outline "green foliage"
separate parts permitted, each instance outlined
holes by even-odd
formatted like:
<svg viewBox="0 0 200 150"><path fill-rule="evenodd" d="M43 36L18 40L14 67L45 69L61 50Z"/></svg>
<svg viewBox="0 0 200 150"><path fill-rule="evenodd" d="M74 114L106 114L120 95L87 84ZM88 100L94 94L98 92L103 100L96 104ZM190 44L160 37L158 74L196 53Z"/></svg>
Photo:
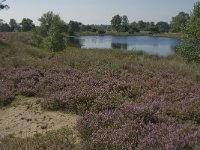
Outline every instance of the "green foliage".
<svg viewBox="0 0 200 150"><path fill-rule="evenodd" d="M20 30L20 26L19 25L16 21L15 19L10 19L9 25L10 27L11 32L15 32Z"/></svg>
<svg viewBox="0 0 200 150"><path fill-rule="evenodd" d="M171 31L174 32L181 32L181 29L185 27L186 25L186 24L190 18L189 14L184 12L180 12L179 14L174 17L172 17L171 26Z"/></svg>
<svg viewBox="0 0 200 150"><path fill-rule="evenodd" d="M122 20L121 27L120 31L123 32L127 32L129 28L129 22L128 17L124 15L123 17L122 15Z"/></svg>
<svg viewBox="0 0 200 150"><path fill-rule="evenodd" d="M61 31L62 27L61 29L61 25L59 21L60 20L54 20L49 30L48 35L44 40L44 44L46 48L51 50L53 52L59 51L64 49L66 45L64 44L66 43L64 39L64 36Z"/></svg>
<svg viewBox="0 0 200 150"><path fill-rule="evenodd" d="M184 43L180 46L177 48L177 52L182 56L183 56L186 61L190 63L193 62L200 63L200 45L191 44L191 42L184 41Z"/></svg>
<svg viewBox="0 0 200 150"><path fill-rule="evenodd" d="M35 26L32 20L28 18L23 18L22 22L20 23L21 27L21 30L24 32L30 31L35 28Z"/></svg>
<svg viewBox="0 0 200 150"><path fill-rule="evenodd" d="M161 21L157 23L156 26L157 27L159 32L168 32L170 28L168 23L166 22Z"/></svg>
<svg viewBox="0 0 200 150"><path fill-rule="evenodd" d="M195 62L200 63L200 1L198 1L194 6L194 8L189 20L186 26L183 30L184 34L185 32L186 39L182 45L179 48L178 52L189 62Z"/></svg>
<svg viewBox="0 0 200 150"><path fill-rule="evenodd" d="M10 26L6 23L0 22L0 32L10 32L11 30Z"/></svg>
<svg viewBox="0 0 200 150"><path fill-rule="evenodd" d="M125 16L116 15L112 18L111 23L112 27L118 32L127 32L129 29L129 22L128 17L124 15Z"/></svg>
<svg viewBox="0 0 200 150"><path fill-rule="evenodd" d="M53 14L53 12L47 12L39 19L40 23L40 26L35 28L34 32L33 33L33 38L32 43L37 46L40 47L44 47L54 52L62 50L66 47L66 42L64 32L66 32L68 30L68 26L66 24L59 16L60 15Z"/></svg>
<svg viewBox="0 0 200 150"><path fill-rule="evenodd" d="M136 32L140 32L140 31L136 22L134 22L129 25L129 29L128 32L132 34Z"/></svg>
<svg viewBox="0 0 200 150"><path fill-rule="evenodd" d="M69 26L68 31L69 35L74 35L74 32L79 32L81 28L81 23L79 22L74 21L70 21L69 24Z"/></svg>
<svg viewBox="0 0 200 150"><path fill-rule="evenodd" d="M0 3L0 10L4 9L8 9L10 7L8 5L4 5L3 2L7 1L6 0L2 0Z"/></svg>
<svg viewBox="0 0 200 150"><path fill-rule="evenodd" d="M111 24L116 31L120 31L122 20L121 16L120 15L116 15L112 18L111 23Z"/></svg>
<svg viewBox="0 0 200 150"><path fill-rule="evenodd" d="M137 25L139 29L144 31L146 26L146 23L144 21L140 20L141 21L138 21Z"/></svg>

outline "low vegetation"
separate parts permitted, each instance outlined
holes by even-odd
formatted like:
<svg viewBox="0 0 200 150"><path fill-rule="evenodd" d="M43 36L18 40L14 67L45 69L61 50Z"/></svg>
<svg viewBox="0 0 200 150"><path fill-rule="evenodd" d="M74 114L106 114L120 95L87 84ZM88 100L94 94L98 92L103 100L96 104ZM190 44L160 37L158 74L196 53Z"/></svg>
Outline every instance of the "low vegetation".
<svg viewBox="0 0 200 150"><path fill-rule="evenodd" d="M51 150L56 150L54 149L63 150L76 149L79 147L76 147L76 140L73 134L72 130L71 130L64 128L54 132L56 131L53 131L49 132L45 135L36 134L35 137L28 138L24 139L20 138L17 138L12 135L10 135L6 137L2 140L1 141L0 145L0 149L5 150L19 150L17 149L24 150L28 150L26 149L33 150L42 150L46 149Z"/></svg>
<svg viewBox="0 0 200 150"><path fill-rule="evenodd" d="M7 109L19 97L36 97L41 99L35 103L41 107L46 111L62 111L62 114L68 113L75 114L78 119L75 130L71 130L67 128L61 129L42 135L37 134L33 137L22 138L18 138L13 135L7 136L0 139L0 149L61 149L116 150L130 150L134 149L141 150L151 150L158 149L162 150L191 149L200 149L200 92L199 37L199 13L200 2L196 2L194 11L190 17L184 13L179 14L173 20L182 16L188 17L180 23L185 32L186 38L181 47L177 50L178 54L165 58L154 56L145 55L140 52L123 51L115 49L110 50L102 49L103 50L91 49L91 50L67 47L65 39L66 34L72 35L80 30L81 23L70 21L69 26L56 15L51 12L46 13L39 19L41 23L40 26L35 28L30 42L25 43L20 40L11 41L5 40L0 40L0 105L1 109ZM125 16L115 15L111 22L113 27L118 33L127 32L129 28L128 18ZM150 23L151 29L151 33L168 32L171 26L164 22L158 22L157 25ZM140 21L137 23L133 23L130 33L133 34L138 31L135 25L145 28L144 22ZM100 34L107 34L103 27L96 30ZM174 30L180 30L174 21ZM42 126L42 130L47 128L47 126ZM24 22L31 22L29 19Z"/></svg>
<svg viewBox="0 0 200 150"><path fill-rule="evenodd" d="M183 59L177 55L166 58L161 58L154 56L145 56L144 60L140 60L140 53L115 50L88 50L73 48L66 48L64 51L53 54L46 50L33 47L29 45L18 42L13 42L1 41L0 64L0 80L1 84L0 91L0 99L1 107L7 106L14 101L17 95L22 95L28 97L39 97L44 98L40 103L43 108L49 110L60 110L66 112L75 113L82 116L77 123L78 136L81 138L79 143L75 142L76 146L88 149L171 149L181 148L184 149L190 148L199 149L199 124L200 88L199 84L200 66L197 64L186 64ZM28 144L32 149L40 148L40 146L51 147L61 149L66 144L73 147L73 143L68 142L57 144L51 141L63 136L68 137L67 134L61 134L57 132L46 139L49 142L45 142L46 136L29 138L21 145L25 148ZM21 144L22 139L8 137L3 139L3 148L10 148Z"/></svg>

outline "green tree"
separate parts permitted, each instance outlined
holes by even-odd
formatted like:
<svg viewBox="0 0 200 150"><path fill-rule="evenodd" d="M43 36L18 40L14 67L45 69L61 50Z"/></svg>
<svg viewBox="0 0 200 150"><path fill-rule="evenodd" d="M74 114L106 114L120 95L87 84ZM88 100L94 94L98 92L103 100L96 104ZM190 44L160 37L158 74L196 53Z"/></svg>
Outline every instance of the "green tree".
<svg viewBox="0 0 200 150"><path fill-rule="evenodd" d="M62 50L66 47L66 37L65 37L68 27L66 23L61 19L59 15L57 15L52 12L47 12L39 19L40 22L40 26L36 27L33 32L33 39L32 43L37 46L39 47L43 47L47 48L53 52L54 52Z"/></svg>
<svg viewBox="0 0 200 150"><path fill-rule="evenodd" d="M171 31L174 32L181 32L181 29L185 27L186 25L186 24L190 18L189 14L184 12L180 12L179 14L174 17L172 17L171 26Z"/></svg>
<svg viewBox="0 0 200 150"><path fill-rule="evenodd" d="M19 25L16 21L15 19L10 19L9 24L11 32L15 32L20 30L20 26Z"/></svg>
<svg viewBox="0 0 200 150"><path fill-rule="evenodd" d="M121 22L121 27L120 31L123 32L127 32L129 29L129 22L128 17L124 15L124 16L121 17L122 21Z"/></svg>
<svg viewBox="0 0 200 150"><path fill-rule="evenodd" d="M79 22L75 21L71 21L70 20L69 25L68 31L69 35L72 35L76 32L80 32L81 26L82 24Z"/></svg>
<svg viewBox="0 0 200 150"><path fill-rule="evenodd" d="M146 23L142 20L141 20L139 21L138 21L137 25L139 29L139 30L144 31L146 27Z"/></svg>
<svg viewBox="0 0 200 150"><path fill-rule="evenodd" d="M117 32L120 31L122 20L121 16L120 15L116 15L112 18L111 23L112 26Z"/></svg>
<svg viewBox="0 0 200 150"><path fill-rule="evenodd" d="M190 19L186 25L185 29L184 27L183 30L183 31L186 37L186 39L183 43L178 49L178 53L182 55L188 62L195 62L200 63L200 1L199 1L195 3L193 11L191 15L190 14Z"/></svg>
<svg viewBox="0 0 200 150"><path fill-rule="evenodd" d="M27 32L30 31L35 28L35 26L32 20L28 18L23 18L22 22L20 23L21 27L21 29L23 32Z"/></svg>
<svg viewBox="0 0 200 150"><path fill-rule="evenodd" d="M131 34L136 32L140 32L140 30L139 30L137 22L132 22L129 26L129 31L127 32L131 33Z"/></svg>
<svg viewBox="0 0 200 150"><path fill-rule="evenodd" d="M9 7L9 6L2 3L6 1L7 0L2 0L0 3L0 10L4 9L8 9Z"/></svg>
<svg viewBox="0 0 200 150"><path fill-rule="evenodd" d="M10 26L6 23L0 22L0 32L11 32Z"/></svg>
<svg viewBox="0 0 200 150"><path fill-rule="evenodd" d="M49 30L48 36L44 39L44 43L45 47L53 52L55 52L63 50L65 48L66 44L65 45L66 41L64 40L64 36L62 32L62 24L60 24L60 18L56 18L58 19L54 19L51 26Z"/></svg>
<svg viewBox="0 0 200 150"><path fill-rule="evenodd" d="M59 16L55 14L51 11L48 12L42 15L42 17L37 20L40 21L40 25L41 29L40 28L41 32L40 30L42 36L47 36L49 30L52 24L53 20L57 17Z"/></svg>
<svg viewBox="0 0 200 150"><path fill-rule="evenodd" d="M168 23L166 22L161 21L157 23L156 26L157 27L159 32L169 32L170 27Z"/></svg>

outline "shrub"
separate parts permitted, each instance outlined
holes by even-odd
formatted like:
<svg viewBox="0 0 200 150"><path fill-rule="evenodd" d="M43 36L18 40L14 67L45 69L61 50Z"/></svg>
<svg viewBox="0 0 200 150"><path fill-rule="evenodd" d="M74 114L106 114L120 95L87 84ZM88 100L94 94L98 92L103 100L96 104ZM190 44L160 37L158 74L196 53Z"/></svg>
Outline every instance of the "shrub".
<svg viewBox="0 0 200 150"><path fill-rule="evenodd" d="M199 46L200 40L200 27L199 29L200 23L199 13L200 11L200 3L198 0L194 6L193 13L192 11L190 19L189 21L183 31L184 31L186 37L186 41L184 43L179 49L179 53L189 62L195 62L200 63L200 44Z"/></svg>
<svg viewBox="0 0 200 150"><path fill-rule="evenodd" d="M200 63L200 45L194 44L188 42L184 42L181 46L179 46L177 50L178 54L179 54L184 57L185 60L190 63L191 62Z"/></svg>

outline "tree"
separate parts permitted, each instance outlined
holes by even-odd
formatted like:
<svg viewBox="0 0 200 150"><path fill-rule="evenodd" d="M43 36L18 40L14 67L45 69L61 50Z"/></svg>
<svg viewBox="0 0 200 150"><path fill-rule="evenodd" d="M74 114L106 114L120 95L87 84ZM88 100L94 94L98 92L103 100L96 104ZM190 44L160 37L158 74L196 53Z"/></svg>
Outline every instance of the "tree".
<svg viewBox="0 0 200 150"><path fill-rule="evenodd" d="M0 10L4 9L8 9L10 7L8 5L4 5L3 2L7 1L6 0L2 0L2 2L0 2Z"/></svg>
<svg viewBox="0 0 200 150"><path fill-rule="evenodd" d="M15 19L10 19L9 25L10 27L11 32L15 32L20 30L20 26L19 25L16 21Z"/></svg>
<svg viewBox="0 0 200 150"><path fill-rule="evenodd" d="M112 18L111 23L112 26L117 32L120 31L122 20L121 16L120 15L116 15Z"/></svg>
<svg viewBox="0 0 200 150"><path fill-rule="evenodd" d="M120 31L123 32L127 32L129 28L129 22L128 17L124 15L124 16L121 17L121 21L122 19L121 23L121 27Z"/></svg>
<svg viewBox="0 0 200 150"><path fill-rule="evenodd" d="M0 32L11 32L10 26L6 23L0 22Z"/></svg>
<svg viewBox="0 0 200 150"><path fill-rule="evenodd" d="M193 12L190 17L191 17L186 26L183 30L183 31L187 37L190 42L191 40L191 42L200 44L200 1L198 1L194 6Z"/></svg>
<svg viewBox="0 0 200 150"><path fill-rule="evenodd" d="M138 25L137 22L132 22L129 26L129 31L128 32L132 34L132 33L139 32L141 31L138 29Z"/></svg>
<svg viewBox="0 0 200 150"><path fill-rule="evenodd" d="M33 30L31 29L35 28L35 26L32 20L28 18L23 18L22 22L20 23L21 27L21 29L23 32L27 32Z"/></svg>
<svg viewBox="0 0 200 150"><path fill-rule="evenodd" d="M185 34L186 38L182 45L178 48L178 53L182 55L188 62L195 62L200 63L200 1L199 1L195 3L193 11L191 15L190 14L190 19L183 30L184 34Z"/></svg>
<svg viewBox="0 0 200 150"><path fill-rule="evenodd" d="M71 35L75 34L73 33L75 32L79 32L81 28L81 24L82 25L80 22L74 21L70 21L69 24L68 33Z"/></svg>
<svg viewBox="0 0 200 150"><path fill-rule="evenodd" d="M53 52L59 51L62 50L66 47L66 40L65 34L68 28L67 24L61 19L59 15L57 15L52 12L46 12L39 20L40 22L40 26L36 27L33 32L33 39L32 43L37 46L39 47L43 47L47 48Z"/></svg>
<svg viewBox="0 0 200 150"><path fill-rule="evenodd" d="M170 27L168 23L166 22L161 21L157 23L156 26L157 27L159 32L169 32Z"/></svg>
<svg viewBox="0 0 200 150"><path fill-rule="evenodd" d="M55 14L54 15L52 11L50 11L42 15L42 17L37 20L40 21L40 27L43 28L44 32L45 35L44 36L48 35L47 34L47 33L49 30L52 24L53 20L57 17L59 16Z"/></svg>
<svg viewBox="0 0 200 150"><path fill-rule="evenodd" d="M174 17L172 17L171 26L171 31L174 32L181 32L181 28L185 27L186 25L186 24L190 18L189 14L184 12L180 12L179 14Z"/></svg>
<svg viewBox="0 0 200 150"><path fill-rule="evenodd" d="M61 22L60 18L56 18L58 19L54 19L51 26L49 30L48 36L44 39L44 43L45 47L52 51L53 52L55 52L60 51L64 49L66 45L65 43L66 43L64 39L64 35L62 33L62 24L60 24L60 20Z"/></svg>
<svg viewBox="0 0 200 150"><path fill-rule="evenodd" d="M137 25L139 29L140 30L144 31L146 27L146 23L142 20L140 20L139 22L138 20L138 25Z"/></svg>

